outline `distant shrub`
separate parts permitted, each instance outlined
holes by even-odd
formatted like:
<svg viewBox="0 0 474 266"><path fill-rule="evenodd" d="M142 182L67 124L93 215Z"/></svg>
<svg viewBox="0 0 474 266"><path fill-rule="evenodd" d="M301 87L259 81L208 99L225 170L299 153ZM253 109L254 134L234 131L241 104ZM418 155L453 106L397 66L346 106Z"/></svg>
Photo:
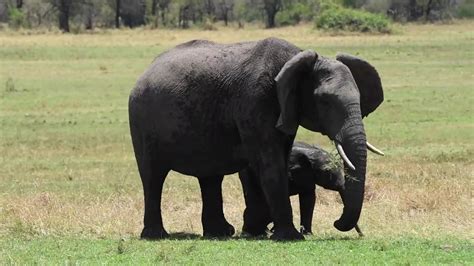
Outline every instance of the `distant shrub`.
<svg viewBox="0 0 474 266"><path fill-rule="evenodd" d="M209 17L206 17L201 26L203 30L213 31L217 30L217 28L214 24L213 19Z"/></svg>
<svg viewBox="0 0 474 266"><path fill-rule="evenodd" d="M458 16L461 18L474 18L474 1L470 2L467 1L459 7L458 12Z"/></svg>
<svg viewBox="0 0 474 266"><path fill-rule="evenodd" d="M23 13L20 9L12 8L8 10L8 18L9 26L16 29L22 27L26 26L26 21L25 17Z"/></svg>
<svg viewBox="0 0 474 266"><path fill-rule="evenodd" d="M159 21L160 17L155 15L147 15L146 18L146 24L149 25L149 28L154 29L158 28L159 24Z"/></svg>
<svg viewBox="0 0 474 266"><path fill-rule="evenodd" d="M14 82L12 78L10 77L8 77L7 81L6 79L5 88L5 92L14 92L16 91Z"/></svg>
<svg viewBox="0 0 474 266"><path fill-rule="evenodd" d="M275 18L278 25L282 26L295 25L299 23L299 20L295 19L290 12L289 12L285 10L278 13L277 12L276 18Z"/></svg>
<svg viewBox="0 0 474 266"><path fill-rule="evenodd" d="M281 11L277 13L276 18L276 20L277 24L281 26L296 25L302 21L309 20L312 18L313 12L311 8L311 6L303 4L304 3L296 3L289 8Z"/></svg>
<svg viewBox="0 0 474 266"><path fill-rule="evenodd" d="M315 19L315 26L318 28L328 30L338 30L362 32L371 32L390 33L390 21L384 16L380 14L375 14L364 11L345 8L343 7L331 5L327 8L323 9L319 16Z"/></svg>

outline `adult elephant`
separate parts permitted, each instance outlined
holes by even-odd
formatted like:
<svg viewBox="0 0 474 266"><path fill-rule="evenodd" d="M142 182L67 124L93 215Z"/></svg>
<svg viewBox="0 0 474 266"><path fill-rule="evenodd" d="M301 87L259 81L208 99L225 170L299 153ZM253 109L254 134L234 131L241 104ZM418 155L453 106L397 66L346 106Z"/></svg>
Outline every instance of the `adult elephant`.
<svg viewBox="0 0 474 266"><path fill-rule="evenodd" d="M197 177L200 183L203 202L202 221L205 236L225 236L234 234L234 228L226 221L222 209L221 183L224 175L234 173L248 166L259 180L275 226L272 238L278 240L304 239L294 226L288 193L287 160L298 126L327 135L346 151L348 167L354 163L355 168L348 172L359 180L350 182L346 185L346 197L343 215L336 225L340 230L348 230L356 225L361 210L364 191L366 160L366 140L362 118L375 109L384 99L380 79L375 69L365 61L348 55L339 55L336 60L318 56L314 51L301 49L283 40L270 38L261 41L232 44L219 44L207 41L193 41L182 44L158 56L138 81L129 98L129 116L132 140L144 191L145 203L144 228L140 237L154 239L168 236L163 226L161 212L161 194L164 180L170 170ZM245 220L245 225L252 227L252 221Z"/></svg>

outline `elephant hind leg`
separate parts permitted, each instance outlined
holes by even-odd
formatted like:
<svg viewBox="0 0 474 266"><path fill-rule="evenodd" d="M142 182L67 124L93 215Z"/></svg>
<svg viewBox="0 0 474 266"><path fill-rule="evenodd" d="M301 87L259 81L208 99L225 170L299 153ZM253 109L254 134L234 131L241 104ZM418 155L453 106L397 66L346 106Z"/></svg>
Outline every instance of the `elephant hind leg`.
<svg viewBox="0 0 474 266"><path fill-rule="evenodd" d="M228 223L224 216L223 210L222 187L223 175L218 176L198 177L200 186L203 203L202 215L203 235L206 237L227 237L232 236L235 232L234 227Z"/></svg>
<svg viewBox="0 0 474 266"><path fill-rule="evenodd" d="M166 166L158 161L159 156L156 149L156 145L144 137L135 136L132 129L132 137L135 154L144 192L144 201L145 205L144 218L144 227L141 234L141 239L161 239L169 236L163 226L161 211L161 200L163 184L169 170Z"/></svg>

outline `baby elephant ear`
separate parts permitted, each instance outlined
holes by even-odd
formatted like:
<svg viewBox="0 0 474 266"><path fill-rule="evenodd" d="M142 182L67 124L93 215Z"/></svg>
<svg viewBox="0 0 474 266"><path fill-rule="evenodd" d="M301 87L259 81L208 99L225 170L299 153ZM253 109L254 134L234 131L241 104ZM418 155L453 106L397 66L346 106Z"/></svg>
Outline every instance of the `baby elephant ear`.
<svg viewBox="0 0 474 266"><path fill-rule="evenodd" d="M278 100L280 107L280 115L276 125L277 128L288 135L295 135L299 124L297 105L297 86L302 75L311 71L318 56L313 50L306 50L299 53L287 61L275 78Z"/></svg>
<svg viewBox="0 0 474 266"><path fill-rule="evenodd" d="M372 112L383 102L384 98L381 80L376 69L370 64L366 61L360 58L347 54L337 54L336 59L344 64L349 68L356 83L358 87L360 94L360 102L362 117L366 117Z"/></svg>

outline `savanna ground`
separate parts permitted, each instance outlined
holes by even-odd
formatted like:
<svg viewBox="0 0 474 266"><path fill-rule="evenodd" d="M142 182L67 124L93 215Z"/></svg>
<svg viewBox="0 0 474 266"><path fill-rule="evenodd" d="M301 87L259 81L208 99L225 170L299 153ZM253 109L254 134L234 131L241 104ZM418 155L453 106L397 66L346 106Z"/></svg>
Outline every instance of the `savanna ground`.
<svg viewBox="0 0 474 266"><path fill-rule="evenodd" d="M240 30L221 28L217 31L181 30L124 30L80 35L0 33L0 264L19 263L159 263L268 264L304 263L405 264L474 264L473 219L474 121L473 117L474 83L474 22L456 22L448 25L399 25L393 35L356 35L334 36L302 26L271 30L253 29ZM201 239L201 199L197 180L172 172L165 183L163 205L164 224L174 239L155 242L137 240L142 227L142 191L129 136L127 109L128 95L136 80L156 55L178 43L197 38L226 42L261 39L268 36L282 37L304 48L311 48L324 55L333 57L339 50L367 58L379 71L385 88L385 101L377 111L364 120L368 139L386 152L386 157L369 156L366 196L360 225L366 236L360 240L354 231L342 234L331 226L343 209L337 194L319 189L314 221L315 235L302 242L280 243L264 240L235 239L222 241ZM224 178L225 215L237 230L241 228L244 203L240 184L236 175ZM297 139L319 144L332 151L332 145L325 137L300 129ZM297 202L293 200L295 224L299 221Z"/></svg>

